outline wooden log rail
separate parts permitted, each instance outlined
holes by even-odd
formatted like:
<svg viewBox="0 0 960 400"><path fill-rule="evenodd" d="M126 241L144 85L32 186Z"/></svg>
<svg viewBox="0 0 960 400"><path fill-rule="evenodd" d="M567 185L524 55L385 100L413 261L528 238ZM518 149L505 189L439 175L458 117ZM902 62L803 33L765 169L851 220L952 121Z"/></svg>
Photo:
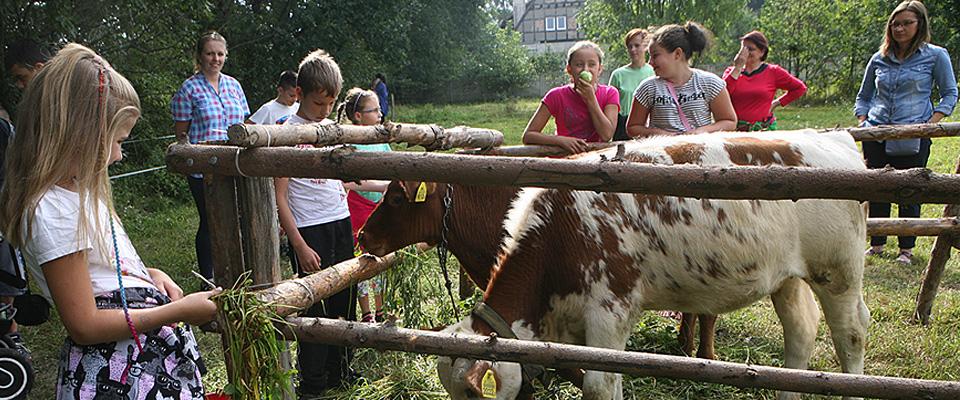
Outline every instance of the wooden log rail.
<svg viewBox="0 0 960 400"><path fill-rule="evenodd" d="M475 336L462 336L439 332L414 330L385 325L316 318L287 318L291 325L280 327L289 335L295 335L299 340L338 345L482 359L532 363L554 368L573 368L624 373L629 375L691 380L743 387L750 387L831 395L858 396L873 398L908 399L960 399L960 382L921 380L788 369L637 352L630 352L546 342L516 340Z"/></svg>
<svg viewBox="0 0 960 400"><path fill-rule="evenodd" d="M945 123L884 126L842 129L851 134L856 141L875 141L893 139L949 137L960 135L960 123L953 122ZM491 155L517 157L536 157L563 156L571 154L558 146L523 145L521 146L505 146L490 148L460 150L457 154ZM609 142L605 143L587 143L587 152L616 146L619 142ZM827 129L818 132L835 132L841 129Z"/></svg>
<svg viewBox="0 0 960 400"><path fill-rule="evenodd" d="M361 144L402 142L412 146L418 145L430 150L443 150L460 147L465 148L490 148L503 144L503 134L497 130L474 128L462 126L446 129L436 125L409 124L388 122L383 125L370 126L327 124L285 125L259 125L237 124L230 126L228 130L229 144L249 148L256 147L289 146L300 144L310 144L322 146L349 143Z"/></svg>
<svg viewBox="0 0 960 400"><path fill-rule="evenodd" d="M868 236L937 236L944 234L956 234L960 233L960 220L956 217L947 217L943 218L931 218L927 219L919 218L868 218L867 225L867 232Z"/></svg>
<svg viewBox="0 0 960 400"><path fill-rule="evenodd" d="M273 303L278 314L285 316L309 307L318 301L329 297L355 283L371 278L391 267L394 263L396 258L395 253L390 253L381 258L368 254L342 262L305 277L283 281L275 286L256 292L260 299L267 303Z"/></svg>
<svg viewBox="0 0 960 400"><path fill-rule="evenodd" d="M303 278L298 278L282 281L271 287L256 292L262 301L275 304L278 313L282 316L290 315L334 294L357 282L368 279L390 268L396 260L395 252L382 257L378 257L368 254L345 261ZM902 235L935 236L948 232L960 232L960 220L956 218L926 219L880 219L868 219L868 235Z"/></svg>
<svg viewBox="0 0 960 400"><path fill-rule="evenodd" d="M935 123L903 125L887 125L871 127L855 128L844 129L851 134L856 141L876 141L894 139L917 138L925 138L948 137L960 135L960 122L951 122L947 123ZM823 130L826 131L837 131L835 130Z"/></svg>
<svg viewBox="0 0 960 400"><path fill-rule="evenodd" d="M316 149L282 148L260 148L244 150L236 147L174 144L168 148L166 159L169 170L180 173L209 173L228 176L242 175L335 178L347 181L364 179L405 180L423 180L432 182L555 188L727 199L795 200L802 198L845 199L902 203L954 203L960 196L960 177L950 174L937 174L925 169L901 170L833 170L808 168L760 167L704 167L689 165L663 165L609 161L589 161L533 158L487 157L434 153L392 152L387 153L355 151L351 148Z"/></svg>

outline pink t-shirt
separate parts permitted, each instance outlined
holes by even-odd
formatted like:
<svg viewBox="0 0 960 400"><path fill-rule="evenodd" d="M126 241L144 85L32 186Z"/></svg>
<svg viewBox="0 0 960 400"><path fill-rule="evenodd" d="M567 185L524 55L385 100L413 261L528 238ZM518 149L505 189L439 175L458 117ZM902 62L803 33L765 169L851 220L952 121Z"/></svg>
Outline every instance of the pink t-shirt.
<svg viewBox="0 0 960 400"><path fill-rule="evenodd" d="M586 104L580 96L574 91L572 83L554 88L547 92L542 101L555 119L557 128L557 135L579 138L589 142L602 142L601 138L594 127ZM596 96L601 109L605 109L607 105L615 105L619 113L619 93L617 89L608 85L598 84L596 92Z"/></svg>

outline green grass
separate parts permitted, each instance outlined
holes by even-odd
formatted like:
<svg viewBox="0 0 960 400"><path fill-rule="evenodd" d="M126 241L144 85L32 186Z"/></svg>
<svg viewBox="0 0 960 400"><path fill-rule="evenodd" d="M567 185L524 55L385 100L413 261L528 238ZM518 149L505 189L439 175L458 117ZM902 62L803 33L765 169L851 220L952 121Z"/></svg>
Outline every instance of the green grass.
<svg viewBox="0 0 960 400"><path fill-rule="evenodd" d="M870 257L865 273L865 297L874 321L869 331L866 367L868 374L943 380L960 380L960 279L956 257L949 262L935 305L931 326L918 326L911 322L915 297L934 239L921 237L915 252L919 259L912 266L900 267L889 258ZM199 289L199 282L188 273L196 268L193 241L197 221L192 202L157 210L145 211L131 206L120 210L124 224L146 264L169 272L188 292ZM358 349L354 366L366 376L369 383L330 394L333 399L442 399L447 398L436 375L432 356ZM768 299L718 319L717 349L720 360L774 366L782 366L782 331ZM435 123L445 126L464 125L497 129L505 133L508 144L518 144L522 131L539 102L535 98L483 104L398 106L399 121L421 123ZM454 322L433 251L424 256L406 257L402 272L391 277L393 307L402 319L402 310L417 307L418 314L409 314L412 327ZM624 377L625 398L634 399L773 399L773 391L746 389L676 380ZM40 326L21 328L33 352L38 375L32 399L52 399L58 352L65 333L57 319ZM782 129L849 127L855 122L848 107L789 107L777 111ZM629 350L681 354L675 339L676 324L651 313L643 318L628 343ZM226 378L218 336L199 333L198 338L210 371L204 378L208 391L224 386ZM960 150L960 138L935 139L929 167L937 172L952 173ZM822 322L811 369L839 372L826 326ZM567 384L555 384L537 394L538 399L579 399L578 391ZM939 217L942 205L924 206L923 217ZM455 260L451 259L451 272L456 270ZM892 239L888 253L895 251ZM464 312L471 302L460 305Z"/></svg>

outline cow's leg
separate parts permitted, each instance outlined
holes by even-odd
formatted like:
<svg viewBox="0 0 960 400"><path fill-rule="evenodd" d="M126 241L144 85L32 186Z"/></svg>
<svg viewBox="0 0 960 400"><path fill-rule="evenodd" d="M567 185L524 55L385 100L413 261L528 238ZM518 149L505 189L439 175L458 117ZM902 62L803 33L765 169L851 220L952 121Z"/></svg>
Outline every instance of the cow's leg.
<svg viewBox="0 0 960 400"><path fill-rule="evenodd" d="M699 335L700 341L698 346L697 355L698 358L709 359L715 359L715 327L717 316L708 314L699 314L698 318L700 322Z"/></svg>
<svg viewBox="0 0 960 400"><path fill-rule="evenodd" d="M695 343L694 340L694 334L697 322L697 315L692 313L685 312L682 313L682 317L678 335L678 340L683 354L692 357Z"/></svg>
<svg viewBox="0 0 960 400"><path fill-rule="evenodd" d="M836 353L844 373L862 374L864 370L864 351L868 328L870 324L870 314L862 296L862 283L858 281L844 285L844 291L834 290L840 285L829 285L819 286L811 284L819 299L824 312L825 318L830 330Z"/></svg>
<svg viewBox="0 0 960 400"><path fill-rule="evenodd" d="M779 290L770 296L777 314L783 326L784 338L784 364L785 368L806 369L814 348L820 314L810 289L802 280L795 278L786 280ZM799 394L790 392L778 392L778 399L800 399Z"/></svg>
<svg viewBox="0 0 960 400"><path fill-rule="evenodd" d="M606 311L602 306L596 308L604 310L599 312L588 312L584 320L586 324L585 337L585 345L593 347L607 348L615 350L624 350L628 338L636 321L622 314ZM622 400L622 375L615 373L587 370L584 375L583 382L583 400Z"/></svg>

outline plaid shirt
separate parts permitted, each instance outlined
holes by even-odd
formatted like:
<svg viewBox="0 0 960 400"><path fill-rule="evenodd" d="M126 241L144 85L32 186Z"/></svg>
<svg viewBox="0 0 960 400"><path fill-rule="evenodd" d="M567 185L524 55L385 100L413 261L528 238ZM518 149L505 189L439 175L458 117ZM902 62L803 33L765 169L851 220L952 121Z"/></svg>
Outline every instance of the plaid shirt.
<svg viewBox="0 0 960 400"><path fill-rule="evenodd" d="M244 119L250 114L249 106L240 83L235 79L225 74L220 74L219 91L214 91L202 73L196 73L185 81L171 100L171 108L173 120L177 122L190 122L188 136L191 143L218 140L227 140L227 128L233 124L243 123Z"/></svg>

